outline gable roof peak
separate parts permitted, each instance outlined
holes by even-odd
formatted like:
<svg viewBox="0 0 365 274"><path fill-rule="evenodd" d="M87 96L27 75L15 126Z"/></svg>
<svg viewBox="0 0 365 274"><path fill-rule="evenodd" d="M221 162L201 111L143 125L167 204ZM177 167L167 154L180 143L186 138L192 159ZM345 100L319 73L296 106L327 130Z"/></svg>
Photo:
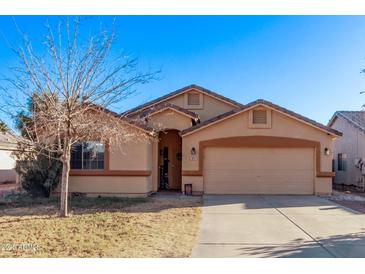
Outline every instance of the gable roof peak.
<svg viewBox="0 0 365 274"><path fill-rule="evenodd" d="M270 102L263 99L256 99L256 100L249 103L250 104L263 104L270 103Z"/></svg>
<svg viewBox="0 0 365 274"><path fill-rule="evenodd" d="M162 96L133 108L122 113L120 114L123 116L128 116L139 112L144 110L149 107L159 104L171 98L175 97L188 91L192 89L199 91L208 95L219 99L238 108L243 106L242 104L238 102L217 93L195 84L191 84Z"/></svg>
<svg viewBox="0 0 365 274"><path fill-rule="evenodd" d="M170 109L184 114L190 117L195 120L199 119L199 115L196 113L188 110L184 108L171 103L162 103L152 106L152 107L147 109L140 112L140 117L147 117L158 112Z"/></svg>
<svg viewBox="0 0 365 274"><path fill-rule="evenodd" d="M273 103L269 101L262 99L258 99L251 102L237 109L232 110L214 117L192 127L182 131L181 134L183 135L208 126L226 118L228 118L237 114L248 110L252 108L257 105L264 105L275 110L285 114L303 122L319 129L328 133L339 136L342 136L342 133L336 130L322 124L306 117L294 112Z"/></svg>

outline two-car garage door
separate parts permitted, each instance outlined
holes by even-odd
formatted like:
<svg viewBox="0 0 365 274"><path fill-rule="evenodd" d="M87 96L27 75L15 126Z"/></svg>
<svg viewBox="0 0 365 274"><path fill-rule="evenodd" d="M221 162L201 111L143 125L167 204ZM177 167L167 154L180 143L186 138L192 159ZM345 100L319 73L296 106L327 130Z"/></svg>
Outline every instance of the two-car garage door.
<svg viewBox="0 0 365 274"><path fill-rule="evenodd" d="M204 184L204 193L209 194L313 194L314 190L314 148L253 148L207 147L204 151L204 162L203 166Z"/></svg>

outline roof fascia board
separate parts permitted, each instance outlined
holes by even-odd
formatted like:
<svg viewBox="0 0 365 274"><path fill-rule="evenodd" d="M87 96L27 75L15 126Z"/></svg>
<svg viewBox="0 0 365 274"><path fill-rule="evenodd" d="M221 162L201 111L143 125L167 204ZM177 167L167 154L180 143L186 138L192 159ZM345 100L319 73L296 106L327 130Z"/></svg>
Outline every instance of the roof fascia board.
<svg viewBox="0 0 365 274"><path fill-rule="evenodd" d="M224 121L233 117L234 117L239 114L243 113L252 109L258 106L263 106L270 109L278 112L282 114L295 120L317 129L321 131L331 135L335 137L339 136L338 135L309 123L292 115L284 112L276 108L270 106L260 102L253 105L236 112L231 115L228 116L206 125L198 128L195 130L188 132L187 133L182 135L184 137L199 131L205 128Z"/></svg>

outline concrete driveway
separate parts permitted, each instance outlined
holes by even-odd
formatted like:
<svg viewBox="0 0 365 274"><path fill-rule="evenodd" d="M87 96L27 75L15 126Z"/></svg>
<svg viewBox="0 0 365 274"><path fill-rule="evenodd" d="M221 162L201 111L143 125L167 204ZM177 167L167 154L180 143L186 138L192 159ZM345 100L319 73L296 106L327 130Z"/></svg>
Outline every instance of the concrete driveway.
<svg viewBox="0 0 365 274"><path fill-rule="evenodd" d="M328 257L365 257L365 214L361 214L322 198L311 196L271 196L261 195L257 196L229 195L211 195L203 197L203 212L197 244L193 250L192 257Z"/></svg>

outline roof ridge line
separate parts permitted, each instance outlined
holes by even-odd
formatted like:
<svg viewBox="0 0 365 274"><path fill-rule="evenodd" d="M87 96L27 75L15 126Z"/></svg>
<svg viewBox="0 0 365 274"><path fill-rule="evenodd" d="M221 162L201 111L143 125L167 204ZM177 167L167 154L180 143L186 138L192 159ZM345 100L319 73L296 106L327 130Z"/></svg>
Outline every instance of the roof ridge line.
<svg viewBox="0 0 365 274"><path fill-rule="evenodd" d="M166 94L135 107L124 112L120 113L120 115L124 116L132 114L144 109L151 105L153 105L157 104L162 101L166 100L171 97L187 91L187 90L194 89L200 90L202 92L207 93L207 94L220 99L238 107L240 107L244 105L234 100L222 95L218 93L195 84L191 84L191 85L186 86Z"/></svg>
<svg viewBox="0 0 365 274"><path fill-rule="evenodd" d="M257 99L237 109L232 110L216 116L209 119L201 123L189 128L182 131L181 134L183 135L194 131L205 126L207 126L214 122L218 121L222 119L227 118L235 114L245 110L255 105L262 104L287 114L312 125L312 126L316 127L333 134L341 136L342 133L334 129L316 121L295 112L263 99Z"/></svg>
<svg viewBox="0 0 365 274"><path fill-rule="evenodd" d="M157 112L162 111L166 109L171 109L181 113L183 113L191 117L196 119L200 117L199 116L198 114L187 109L182 107L175 104L169 103L165 103L161 104L158 104L144 111L141 111L140 113L140 117L145 117L149 115L151 115Z"/></svg>

